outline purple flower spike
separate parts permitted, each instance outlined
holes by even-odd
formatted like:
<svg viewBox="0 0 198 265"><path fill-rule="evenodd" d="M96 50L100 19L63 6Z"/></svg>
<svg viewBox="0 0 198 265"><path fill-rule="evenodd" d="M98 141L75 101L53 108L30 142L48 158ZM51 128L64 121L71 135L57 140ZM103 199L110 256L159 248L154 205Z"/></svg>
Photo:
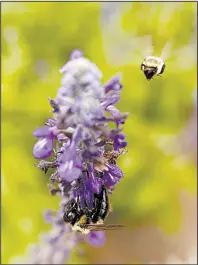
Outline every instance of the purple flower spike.
<svg viewBox="0 0 198 265"><path fill-rule="evenodd" d="M120 150L126 146L125 136L120 125L124 123L127 117L127 113L121 113L114 105L119 102L122 86L120 80L120 76L113 76L106 84L102 84L102 73L96 64L85 58L82 52L76 49L71 54L68 61L59 71L62 75L60 87L57 91L55 99L48 98L50 104L53 110L52 117L47 119L45 126L36 129L33 134L38 140L33 149L33 154L37 159L41 159L37 165L44 173L49 172L48 169L52 170L49 180L48 188L51 194L55 196L60 196L61 200L59 211L55 212L49 211L45 213L45 220L52 225L52 230L47 234L43 236L40 243L33 248L29 264L63 264L68 263L71 250L75 247L78 241L85 240L93 246L98 247L104 245L106 240L104 231L90 232L88 236L73 232L71 226L79 227L76 221L80 220L85 215L87 215L87 222L95 223L95 216L97 205L99 200L97 194L105 195L101 191L112 193L115 187L123 176L121 169L116 164L118 156L124 153ZM116 128L112 129L108 126L110 122L114 122ZM49 160L44 160L52 155L54 156ZM76 217L74 216L77 208Z"/></svg>
<svg viewBox="0 0 198 265"><path fill-rule="evenodd" d="M41 138L34 146L33 150L33 154L35 158L40 159L44 159L48 157L52 154L53 148L53 140L49 138Z"/></svg>
<svg viewBox="0 0 198 265"><path fill-rule="evenodd" d="M103 231L93 231L88 235L88 239L87 240L89 244L95 247L100 247L104 245L106 241L105 234L105 232Z"/></svg>

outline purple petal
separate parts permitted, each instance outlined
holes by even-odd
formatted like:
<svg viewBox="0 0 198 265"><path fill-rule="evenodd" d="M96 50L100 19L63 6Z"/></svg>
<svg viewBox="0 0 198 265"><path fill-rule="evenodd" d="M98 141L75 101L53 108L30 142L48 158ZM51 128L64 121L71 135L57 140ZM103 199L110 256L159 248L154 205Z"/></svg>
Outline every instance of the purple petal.
<svg viewBox="0 0 198 265"><path fill-rule="evenodd" d="M77 59L84 56L83 52L80 50L76 49L72 51L69 58L71 60Z"/></svg>
<svg viewBox="0 0 198 265"><path fill-rule="evenodd" d="M52 118L48 118L46 124L47 122L47 125L51 127L56 126L57 122L56 120Z"/></svg>
<svg viewBox="0 0 198 265"><path fill-rule="evenodd" d="M44 127L37 128L33 133L34 136L38 138L49 137L49 138L53 136L53 133L48 126L42 126Z"/></svg>
<svg viewBox="0 0 198 265"><path fill-rule="evenodd" d="M106 241L105 232L103 231L93 231L89 233L87 240L89 244L95 247L100 247L104 245Z"/></svg>
<svg viewBox="0 0 198 265"><path fill-rule="evenodd" d="M98 149L100 149L96 146L90 146L82 152L82 157L85 159L90 159L94 157L98 157L100 154Z"/></svg>
<svg viewBox="0 0 198 265"><path fill-rule="evenodd" d="M120 123L121 125L124 121L122 117L121 118L121 114L119 110L115 107L111 105L107 107L106 110L112 115L117 126L119 126Z"/></svg>
<svg viewBox="0 0 198 265"><path fill-rule="evenodd" d="M118 128L110 130L109 134L109 138L113 140L115 139L116 135L120 133L122 130L121 128Z"/></svg>
<svg viewBox="0 0 198 265"><path fill-rule="evenodd" d="M119 180L119 179L114 177L110 174L107 173L103 175L105 176L103 177L105 186L108 188L113 187Z"/></svg>
<svg viewBox="0 0 198 265"><path fill-rule="evenodd" d="M53 148L53 140L48 138L42 138L34 145L33 150L33 154L35 158L40 159L44 159L48 157L52 154Z"/></svg>
<svg viewBox="0 0 198 265"><path fill-rule="evenodd" d="M115 107L111 105L107 107L106 110L114 117L119 117L120 115L120 111Z"/></svg>
<svg viewBox="0 0 198 265"><path fill-rule="evenodd" d="M87 168L88 170L88 176L86 180L85 181L86 187L92 191L94 193L95 193L99 194L101 191L103 182L102 179L97 177L94 173L94 166L93 164L89 164Z"/></svg>
<svg viewBox="0 0 198 265"><path fill-rule="evenodd" d="M54 110L53 109L54 114L55 112L59 112L60 110L59 106L56 101L50 98L48 98L48 100L50 104Z"/></svg>
<svg viewBox="0 0 198 265"><path fill-rule="evenodd" d="M83 185L81 185L82 183L79 185L81 186L78 186L77 190L73 190L72 193L72 197L76 199L79 199L81 207L85 207L86 204L85 203L84 192Z"/></svg>
<svg viewBox="0 0 198 265"><path fill-rule="evenodd" d="M82 163L80 158L76 150L76 146L74 144L69 146L69 143L65 143L67 144L64 144L64 149L62 154L57 158L58 168L58 172L61 179L65 181L70 182L76 179L78 179L82 171L81 166Z"/></svg>
<svg viewBox="0 0 198 265"><path fill-rule="evenodd" d="M71 102L69 102L67 97L71 97L73 96L74 86L73 84L69 84L72 82L67 82L67 83L60 87L57 94L56 99L57 104L65 104L66 101L68 106L71 105ZM62 79L62 82L64 82L64 79Z"/></svg>
<svg viewBox="0 0 198 265"><path fill-rule="evenodd" d="M125 136L123 133L120 133L118 134L113 137L112 138L113 142L114 140L114 149L117 150L121 148L125 148L127 146L127 142L125 140L124 142Z"/></svg>
<svg viewBox="0 0 198 265"><path fill-rule="evenodd" d="M108 172L114 176L120 179L122 176L123 178L123 173L121 169L117 166L112 164L113 165L107 165L107 166L109 170Z"/></svg>
<svg viewBox="0 0 198 265"><path fill-rule="evenodd" d="M63 142L67 140L69 139L67 138L69 137L65 136L65 134L61 133L57 135L57 140L61 142Z"/></svg>
<svg viewBox="0 0 198 265"><path fill-rule="evenodd" d="M122 86L120 82L120 76L113 76L104 86L105 90L105 93L107 93L111 90L118 91L122 89Z"/></svg>
<svg viewBox="0 0 198 265"><path fill-rule="evenodd" d="M119 103L120 97L120 96L117 92L116 94L110 95L105 97L102 101L102 103L101 103L105 110L109 105L115 105L118 101Z"/></svg>
<svg viewBox="0 0 198 265"><path fill-rule="evenodd" d="M73 180L78 179L81 173L81 169L78 168L74 166L74 161L70 160L71 161L67 161L59 166L58 168L58 172L61 179L68 182L72 182Z"/></svg>
<svg viewBox="0 0 198 265"><path fill-rule="evenodd" d="M125 148L127 146L127 142L125 141L123 141L118 144L120 145L114 144L114 149L117 150L121 148Z"/></svg>
<svg viewBox="0 0 198 265"><path fill-rule="evenodd" d="M89 178L85 180L85 181L87 188L88 189L92 191L94 193L95 193L99 194L101 190L102 186L102 179L98 178L93 175L93 173L90 174L89 172Z"/></svg>
<svg viewBox="0 0 198 265"><path fill-rule="evenodd" d="M115 185L120 179L122 176L123 178L123 173L120 168L115 165L105 165L108 167L108 171L105 171L104 173L104 177L103 175L104 182L106 187L111 187Z"/></svg>
<svg viewBox="0 0 198 265"><path fill-rule="evenodd" d="M91 190L87 189L85 189L84 192L84 197L87 205L89 209L92 209L93 207L94 194Z"/></svg>
<svg viewBox="0 0 198 265"><path fill-rule="evenodd" d="M124 138L125 140L125 134L121 133L118 135L119 139L123 140Z"/></svg>
<svg viewBox="0 0 198 265"><path fill-rule="evenodd" d="M119 110L115 107L111 105L110 105L106 108L106 112L107 111L113 116L114 120L114 121L118 127L120 124L124 124L127 117L128 117L128 113L123 113L121 114Z"/></svg>
<svg viewBox="0 0 198 265"><path fill-rule="evenodd" d="M81 138L82 133L83 129L81 125L78 125L73 134L72 138L71 147L70 145L71 150L74 149L76 149L76 147L78 144Z"/></svg>
<svg viewBox="0 0 198 265"><path fill-rule="evenodd" d="M86 203L85 205L85 200L84 195L80 194L79 197L81 207L85 207Z"/></svg>

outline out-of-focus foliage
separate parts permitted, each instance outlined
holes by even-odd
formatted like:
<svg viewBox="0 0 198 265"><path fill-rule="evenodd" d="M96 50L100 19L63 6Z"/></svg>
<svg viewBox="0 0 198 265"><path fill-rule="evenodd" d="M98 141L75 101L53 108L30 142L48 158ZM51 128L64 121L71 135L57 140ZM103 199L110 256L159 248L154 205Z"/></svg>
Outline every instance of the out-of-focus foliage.
<svg viewBox="0 0 198 265"><path fill-rule="evenodd" d="M179 192L184 189L195 194L196 188L195 167L193 163L187 163L183 160L166 154L159 147L158 140L160 135L176 133L185 125L192 111L192 93L196 86L196 61L192 60L192 64L185 65L188 50L182 52L181 48L189 44L193 38L196 12L196 3L132 3L130 7L120 15L120 27L127 36L141 37L145 35L151 35L154 42L155 52L159 53L166 42L170 41L173 45L174 56L167 65L165 72L162 77L148 82L140 70L140 63L135 62L129 48L128 58L132 59L119 67L119 58L127 46L117 30L118 24L111 21L111 32L105 33L105 25L101 26L101 9L103 4L92 3L2 3L2 164L2 195L3 199L2 208L2 262L6 263L15 255L22 254L29 243L36 241L38 235L49 228L44 222L41 213L47 208L58 208L58 199L49 195L46 185L47 177L34 166L35 162L32 156L32 147L35 140L32 135L32 131L43 124L46 118L50 116L47 96L54 97L60 84L60 75L58 70L65 62L72 49L77 48L82 49L86 56L95 62L103 72L105 82L113 73L122 72L124 88L119 106L120 110L130 112L130 116L125 125L124 130L128 139L128 153L120 159L119 163L125 174L125 176L111 197L114 212L109 217L111 222L127 223L130 228L143 224L150 224L162 227L166 233L175 232L180 228L181 214L178 198ZM110 65L106 51L105 44L113 50L117 44L116 40L121 42L120 48L114 55L116 64ZM75 257L75 263L82 262L80 257ZM84 256L82 261L90 262L88 257Z"/></svg>

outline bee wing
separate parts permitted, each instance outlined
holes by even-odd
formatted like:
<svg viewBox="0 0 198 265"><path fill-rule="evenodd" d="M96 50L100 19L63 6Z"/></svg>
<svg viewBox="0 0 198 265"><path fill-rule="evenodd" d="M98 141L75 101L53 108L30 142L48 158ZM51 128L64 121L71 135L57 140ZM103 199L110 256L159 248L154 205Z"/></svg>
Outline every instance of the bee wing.
<svg viewBox="0 0 198 265"><path fill-rule="evenodd" d="M107 40L110 38L107 38L105 33L105 46L104 48L107 59L109 64L116 65L123 66L127 64L135 64L133 65L141 64L143 60L146 56L148 56L152 55L153 51L152 40L152 36L148 35L142 36L138 36L129 34L127 35L122 32L122 31L118 33L117 30L115 33L115 30L111 30L111 32L108 32L107 36L111 35L112 41L109 43ZM116 34L116 36L115 36L111 34Z"/></svg>
<svg viewBox="0 0 198 265"><path fill-rule="evenodd" d="M117 224L113 225L97 224L88 224L90 225L86 225L86 229L87 228L91 231L100 231L111 230L115 230L120 229L125 227L127 227L123 225L119 225Z"/></svg>
<svg viewBox="0 0 198 265"><path fill-rule="evenodd" d="M145 45L145 47L143 49L143 54L146 58L146 56L150 56L153 55L154 49L153 43L152 40L152 36L150 35L146 36L145 36L143 40L143 45Z"/></svg>
<svg viewBox="0 0 198 265"><path fill-rule="evenodd" d="M172 46L171 42L167 42L164 46L161 53L160 57L164 60L166 60L170 58Z"/></svg>
<svg viewBox="0 0 198 265"><path fill-rule="evenodd" d="M133 53L133 57L131 59L131 63L136 63L140 64L143 60L145 58L152 55L154 51L154 47L152 43L152 36L150 35L145 35L147 36L140 37L136 37L136 41L134 45Z"/></svg>

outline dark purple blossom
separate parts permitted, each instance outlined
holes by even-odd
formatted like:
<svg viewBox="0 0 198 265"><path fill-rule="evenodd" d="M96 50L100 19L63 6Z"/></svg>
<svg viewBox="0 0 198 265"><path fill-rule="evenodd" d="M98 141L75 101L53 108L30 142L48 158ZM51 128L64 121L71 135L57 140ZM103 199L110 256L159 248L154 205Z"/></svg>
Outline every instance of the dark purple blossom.
<svg viewBox="0 0 198 265"><path fill-rule="evenodd" d="M127 143L125 140L124 142L125 136L123 133L120 133L116 135L112 138L114 142L113 141L114 147L114 149L117 150L123 148L125 148L127 144Z"/></svg>
<svg viewBox="0 0 198 265"><path fill-rule="evenodd" d="M95 176L94 173L93 169L88 169L90 170L83 171L81 176L76 183L73 183L74 186L73 193L72 197L76 199L78 198L80 199L80 203L82 207L86 205L91 209L93 207L93 203L94 193L100 193L102 187L103 181L101 178Z"/></svg>
<svg viewBox="0 0 198 265"><path fill-rule="evenodd" d="M123 176L121 169L116 165L116 161L119 155L123 153L122 149L126 147L125 135L122 132L121 124L124 124L128 114L122 113L114 106L120 99L120 94L122 87L119 76L113 76L104 86L102 83L102 73L95 64L83 56L82 52L78 50L74 50L70 56L70 60L64 65L60 71L63 75L61 82L61 87L59 88L55 99L48 98L50 104L53 109L53 118L48 118L46 125L34 131L34 135L38 140L33 149L33 155L38 159L44 159L54 154L51 161L41 160L37 166L46 173L49 168L53 169L53 174L51 172L49 189L51 194L60 196L61 200L61 207L54 216L49 210L45 216L46 221L52 225L53 229L43 237L41 247L34 248L34 261L32 264L48 263L55 264L63 264L75 244L80 240L84 239L92 245L98 247L105 243L105 232L91 232L86 236L72 232L70 225L63 222L63 208L68 200L74 200L79 202L83 208L93 209L94 194L100 194L102 187L106 187L107 191L112 192L117 184ZM110 121L115 123L115 129L110 129L108 125ZM43 253L42 245L47 246L47 252ZM106 115L108 112L112 116Z"/></svg>
<svg viewBox="0 0 198 265"><path fill-rule="evenodd" d="M107 170L104 171L104 177L103 175L104 182L106 186L106 187L110 188L116 184L116 183L120 181L120 180L123 176L123 173L120 168L113 164L109 164L111 165L107 165Z"/></svg>
<svg viewBox="0 0 198 265"><path fill-rule="evenodd" d="M92 191L94 193L100 194L99 193L101 192L101 188L103 183L102 179L96 176L96 173L94 176L94 169L89 169L89 171L87 173L88 176L87 177L85 180L86 185L88 189Z"/></svg>

